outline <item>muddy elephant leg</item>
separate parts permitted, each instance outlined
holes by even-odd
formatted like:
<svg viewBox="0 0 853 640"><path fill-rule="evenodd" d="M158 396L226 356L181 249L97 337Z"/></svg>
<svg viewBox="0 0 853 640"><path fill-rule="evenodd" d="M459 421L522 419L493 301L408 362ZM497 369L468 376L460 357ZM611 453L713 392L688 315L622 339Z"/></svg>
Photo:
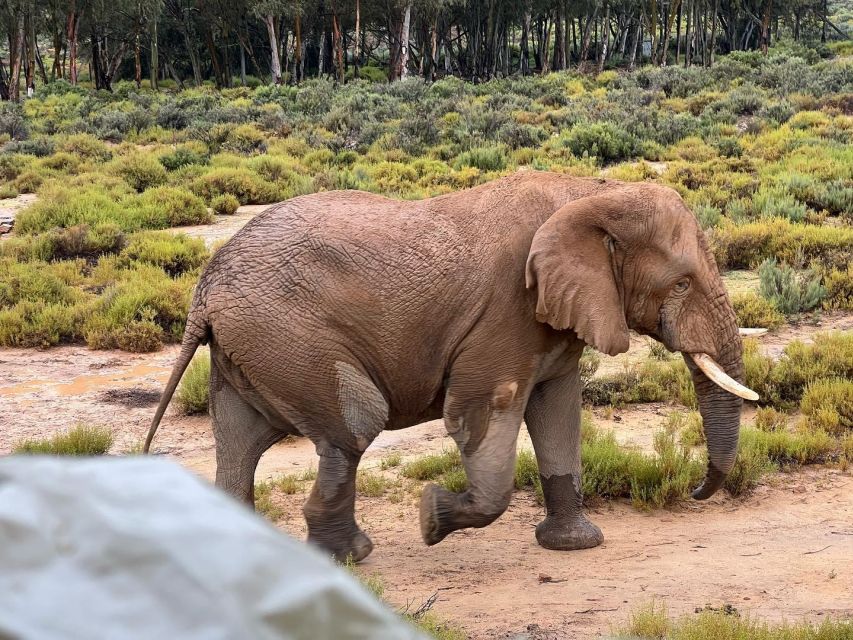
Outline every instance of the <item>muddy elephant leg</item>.
<svg viewBox="0 0 853 640"><path fill-rule="evenodd" d="M493 401L491 408L487 402L481 409L471 405L459 414L445 412L445 424L459 446L468 482L468 490L456 494L433 484L427 485L423 490L420 508L421 534L427 545L436 544L453 531L468 527L484 527L496 520L507 509L513 489L517 437L521 421L521 407L495 409Z"/></svg>
<svg viewBox="0 0 853 640"><path fill-rule="evenodd" d="M216 445L216 486L254 507L254 478L256 467L263 453L273 444L285 436L286 432L275 428L224 379L213 362L211 368L211 384L210 411Z"/></svg>
<svg viewBox="0 0 853 640"><path fill-rule="evenodd" d="M355 563L367 557L373 549L372 540L357 526L354 515L355 495L355 481L360 455L355 455L333 447L328 447L319 451L320 459L317 478L303 510L308 527L308 541L331 553L339 561L343 561L350 557Z"/></svg>
<svg viewBox="0 0 853 640"><path fill-rule="evenodd" d="M603 536L599 528L584 516L582 508L581 471L581 389L577 371L567 376L537 385L531 394L525 414L526 423L535 449L546 506L546 518L536 527L536 539L542 547L557 550L571 550L589 548L601 544Z"/></svg>

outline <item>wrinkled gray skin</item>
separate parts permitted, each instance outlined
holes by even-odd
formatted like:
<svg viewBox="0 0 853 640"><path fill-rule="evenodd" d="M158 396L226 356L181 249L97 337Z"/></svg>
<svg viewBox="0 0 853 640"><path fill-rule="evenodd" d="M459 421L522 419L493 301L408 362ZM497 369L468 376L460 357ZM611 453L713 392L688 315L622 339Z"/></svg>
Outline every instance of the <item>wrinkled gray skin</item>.
<svg viewBox="0 0 853 640"><path fill-rule="evenodd" d="M255 468L262 452L287 434L303 434L313 441L320 457L318 477L304 509L310 540L340 558L364 559L373 545L354 520L355 473L363 452L382 429L399 429L441 417L460 449L470 487L458 495L432 484L424 489L419 514L425 543L436 544L455 529L486 526L505 512L512 492L516 439L523 418L531 435L543 483L547 516L535 529L538 542L549 549L581 549L601 544L603 534L582 513L581 495L579 359L585 343L611 355L629 349L629 327L683 353L693 375L708 441L709 475L693 496L705 499L717 490L734 463L742 400L715 386L693 364L689 353L709 353L734 379L742 380L741 345L732 308L700 228L676 192L666 187L525 171L466 191L416 202L395 201L361 191L329 192L295 198L264 211L217 251L202 275L192 304L181 353L152 426L149 442L182 373L199 343L211 344L211 406L217 454L216 485L251 503Z"/></svg>

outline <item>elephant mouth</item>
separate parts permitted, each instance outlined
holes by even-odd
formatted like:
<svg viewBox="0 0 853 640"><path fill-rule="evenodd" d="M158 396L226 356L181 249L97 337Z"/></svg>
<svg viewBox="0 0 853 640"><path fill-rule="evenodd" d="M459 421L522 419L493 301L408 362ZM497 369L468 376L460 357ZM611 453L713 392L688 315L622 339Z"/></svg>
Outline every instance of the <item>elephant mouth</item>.
<svg viewBox="0 0 853 640"><path fill-rule="evenodd" d="M726 374L723 368L708 355L704 353L692 353L690 355L696 365L700 368L707 378L726 391L746 400L755 401L759 399L759 395L753 390L741 384Z"/></svg>

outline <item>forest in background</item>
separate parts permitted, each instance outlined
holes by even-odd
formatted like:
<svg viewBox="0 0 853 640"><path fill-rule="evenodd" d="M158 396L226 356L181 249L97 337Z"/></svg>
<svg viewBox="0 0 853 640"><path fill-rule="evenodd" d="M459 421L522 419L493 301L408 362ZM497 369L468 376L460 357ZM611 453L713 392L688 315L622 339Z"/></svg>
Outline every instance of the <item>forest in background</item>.
<svg viewBox="0 0 853 640"><path fill-rule="evenodd" d="M742 50L766 50L780 38L805 43L824 53L827 41L848 39L852 13L849 0L627 0L580 1L558 0L97 0L4 0L0 9L0 100L17 100L38 85L60 80L110 91L116 81L129 80L155 88L197 86L210 82L219 88L302 82L306 78L327 75L341 82L358 77L395 81L414 74L428 80L451 75L476 81L578 68L593 70L643 65L711 65L716 55Z"/></svg>

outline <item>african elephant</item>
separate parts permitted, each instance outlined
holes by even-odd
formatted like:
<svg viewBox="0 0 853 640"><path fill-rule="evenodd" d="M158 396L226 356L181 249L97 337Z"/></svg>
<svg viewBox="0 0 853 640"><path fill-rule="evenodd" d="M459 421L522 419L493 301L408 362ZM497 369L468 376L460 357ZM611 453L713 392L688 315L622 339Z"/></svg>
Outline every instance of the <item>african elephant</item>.
<svg viewBox="0 0 853 640"><path fill-rule="evenodd" d="M382 430L403 428L441 417L460 450L469 485L458 495L432 484L423 490L420 508L421 537L431 546L459 528L488 526L506 510L512 493L517 434L524 419L532 439L544 490L546 517L535 530L543 548L567 550L600 545L603 534L582 514L579 361L585 343L611 356L629 349L629 329L658 339L671 350L681 351L692 373L707 436L709 459L706 478L693 497L706 499L720 487L736 456L742 399L753 393L736 382L742 379L742 349L733 310L699 225L678 194L667 187L526 171L465 191L419 201L398 201L359 191L334 191L298 197L273 206L255 218L214 254L195 291L179 356L147 436L146 451L173 392L199 343L209 343L211 352L211 412L216 443L216 485L252 503L254 471L263 451L289 433L310 437L319 455L318 477L304 508L309 540L340 558L350 555L358 562L370 553L373 545L354 519L356 468L364 451Z"/></svg>

